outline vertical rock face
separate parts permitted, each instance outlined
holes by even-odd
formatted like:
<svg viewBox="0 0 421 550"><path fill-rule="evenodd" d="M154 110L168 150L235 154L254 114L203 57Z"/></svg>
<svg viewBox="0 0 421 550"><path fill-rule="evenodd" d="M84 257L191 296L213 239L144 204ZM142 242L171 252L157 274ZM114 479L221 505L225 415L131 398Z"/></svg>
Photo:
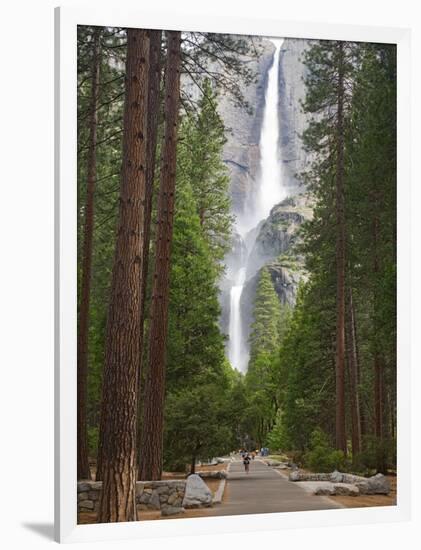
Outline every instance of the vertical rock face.
<svg viewBox="0 0 421 550"><path fill-rule="evenodd" d="M247 272L247 281L241 297L241 308L243 323L243 332L247 341L250 334L250 327L253 321L253 313L254 299L262 267L266 266L271 276L273 285L281 303L291 306L295 304L296 295L299 283L305 276L302 258L295 252L294 247L300 242L299 231L302 224L312 218L312 211L311 202L304 193L286 199L279 204L274 206L269 217L259 225L259 230L249 257Z"/></svg>
<svg viewBox="0 0 421 550"><path fill-rule="evenodd" d="M256 74L255 82L243 87L244 98L248 106L239 107L226 95L222 95L219 100L218 109L227 130L227 141L224 147L223 159L230 171L231 182L230 186L233 212L238 213L243 211L247 199L252 193L255 188L258 175L259 155L259 141L263 115L268 71L273 61L274 45L266 40L254 38L254 44L259 55L257 59L244 58L252 72Z"/></svg>
<svg viewBox="0 0 421 550"><path fill-rule="evenodd" d="M227 129L227 142L224 148L223 159L230 170L231 180L231 194L234 213L242 212L248 198L252 197L258 183L260 154L259 143L262 124L268 73L273 61L274 47L273 43L264 39L255 39L257 49L260 55L258 60L245 60L256 74L256 82L244 87L244 98L251 107L250 111L245 107L237 107L227 95L221 96L218 109ZM311 41L302 39L286 38L282 44L279 60L279 99L280 157L282 164L283 185L288 189L288 195L294 195L305 191L297 176L304 170L311 160L303 145L301 136L308 123L308 115L302 112L301 102L305 99L304 81L306 70L303 61L303 54L311 45Z"/></svg>
<svg viewBox="0 0 421 550"><path fill-rule="evenodd" d="M305 89L304 80L306 73L306 69L303 63L303 54L311 45L311 41L302 39L286 38L282 45L279 64L279 98L280 114L279 118L281 142L280 149L282 164L283 183L287 186L289 196L305 191L297 176L304 170L311 160L310 156L304 149L301 136L307 125L308 117L302 110L301 103L305 97Z"/></svg>
<svg viewBox="0 0 421 550"><path fill-rule="evenodd" d="M298 231L302 223L312 218L312 211L309 199L303 194L289 197L273 207L268 218L259 224L259 229L255 240L254 245L249 254L247 273L247 278L251 277L265 265L282 255L290 257L294 246L298 241Z"/></svg>
<svg viewBox="0 0 421 550"><path fill-rule="evenodd" d="M243 211L246 199L252 194L255 187L258 174L259 156L259 141L264 108L268 71L273 61L273 56L275 49L273 42L257 37L253 37L253 49L257 55L239 56L255 77L254 82L248 84L244 82L240 83L245 102L244 106L239 106L231 95L222 89L218 99L218 111L225 125L227 141L223 151L223 160L230 172L230 190L232 201L232 208L234 213L239 213ZM182 74L181 85L184 94L195 102L200 98L201 92L199 88L187 74ZM221 64L210 59L206 64L208 70L218 72L222 70Z"/></svg>

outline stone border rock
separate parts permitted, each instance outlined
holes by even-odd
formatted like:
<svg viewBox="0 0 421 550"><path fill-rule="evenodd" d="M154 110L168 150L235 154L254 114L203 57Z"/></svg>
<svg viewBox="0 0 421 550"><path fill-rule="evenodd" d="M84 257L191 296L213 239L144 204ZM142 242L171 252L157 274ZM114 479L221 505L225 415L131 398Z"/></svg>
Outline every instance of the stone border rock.
<svg viewBox="0 0 421 550"><path fill-rule="evenodd" d="M222 479L217 490L214 495L212 503L215 504L221 504L225 490L226 484L226 479Z"/></svg>
<svg viewBox="0 0 421 550"><path fill-rule="evenodd" d="M227 477L227 473L224 469L219 471L203 471L197 472L197 476L198 475L203 479L209 478L212 479L224 479Z"/></svg>
<svg viewBox="0 0 421 550"><path fill-rule="evenodd" d="M295 483L311 494L321 496L330 496L334 495L349 496L359 496L360 492L358 488L355 485L342 483L335 483L328 481L300 481Z"/></svg>
<svg viewBox="0 0 421 550"><path fill-rule="evenodd" d="M289 480L295 482L330 482L340 491L342 485L355 486L358 490L358 494L390 494L390 485L389 481L384 475L379 473L371 477L367 478L360 476L335 471L331 473L303 473L296 470L289 474ZM334 494L341 494L339 491Z"/></svg>
<svg viewBox="0 0 421 550"><path fill-rule="evenodd" d="M183 508L194 508L211 507L213 503L213 495L211 490L201 477L197 474L192 474L188 476L185 488L185 492L182 504Z"/></svg>
<svg viewBox="0 0 421 550"><path fill-rule="evenodd" d="M222 478L217 491L216 492L213 499L213 504L221 504L223 499L224 494L228 478L228 475L231 468L231 466L234 461L233 457L231 457L232 461L227 464L227 468L224 472L225 476Z"/></svg>

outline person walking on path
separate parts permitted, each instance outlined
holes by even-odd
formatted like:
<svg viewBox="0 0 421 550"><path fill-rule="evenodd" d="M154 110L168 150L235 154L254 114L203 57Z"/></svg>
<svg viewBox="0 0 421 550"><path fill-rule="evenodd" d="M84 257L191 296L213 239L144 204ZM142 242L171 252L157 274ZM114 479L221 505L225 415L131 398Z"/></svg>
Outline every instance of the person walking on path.
<svg viewBox="0 0 421 550"><path fill-rule="evenodd" d="M247 474L249 473L250 457L248 453L244 456L243 461L244 467Z"/></svg>

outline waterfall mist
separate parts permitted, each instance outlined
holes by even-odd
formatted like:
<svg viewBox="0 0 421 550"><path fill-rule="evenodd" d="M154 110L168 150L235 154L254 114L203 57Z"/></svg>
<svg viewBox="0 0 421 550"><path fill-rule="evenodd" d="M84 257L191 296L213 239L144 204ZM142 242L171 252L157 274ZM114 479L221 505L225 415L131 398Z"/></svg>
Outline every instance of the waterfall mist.
<svg viewBox="0 0 421 550"><path fill-rule="evenodd" d="M286 190L282 183L279 138L279 57L283 39L270 39L275 46L273 62L268 72L268 77L265 95L265 103L259 145L260 154L259 175L256 188L246 199L244 211L237 215L235 227L240 248L239 260L229 267L229 277L232 282L230 293L229 326L228 357L233 367L242 372L246 372L249 358L249 345L243 333L243 323L241 313L241 297L246 281L246 277L256 271L249 265L249 257L257 235L257 227L261 221L268 217L273 206L282 201L286 196Z"/></svg>

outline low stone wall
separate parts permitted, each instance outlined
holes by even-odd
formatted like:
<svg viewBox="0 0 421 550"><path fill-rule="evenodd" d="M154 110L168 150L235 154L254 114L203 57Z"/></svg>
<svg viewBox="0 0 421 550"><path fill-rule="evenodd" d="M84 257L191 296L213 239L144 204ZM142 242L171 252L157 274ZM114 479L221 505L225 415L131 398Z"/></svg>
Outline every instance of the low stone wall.
<svg viewBox="0 0 421 550"><path fill-rule="evenodd" d="M139 506L139 510L160 510L165 515L173 514L182 511L182 505L186 488L186 480L162 480L164 481L142 482L137 482L136 487L136 502Z"/></svg>
<svg viewBox="0 0 421 550"><path fill-rule="evenodd" d="M182 510L182 505L184 497L186 485L186 480L164 480L160 481L140 481L136 483L136 502L139 506L139 510L160 510L164 515L177 513ZM78 512L97 512L99 504L99 497L102 486L102 482L85 481L77 483L77 490L78 496L77 500Z"/></svg>
<svg viewBox="0 0 421 550"><path fill-rule="evenodd" d="M99 496L102 485L102 482L85 481L87 482L78 482L77 487L77 502L78 512L89 512L98 511L99 500Z"/></svg>

